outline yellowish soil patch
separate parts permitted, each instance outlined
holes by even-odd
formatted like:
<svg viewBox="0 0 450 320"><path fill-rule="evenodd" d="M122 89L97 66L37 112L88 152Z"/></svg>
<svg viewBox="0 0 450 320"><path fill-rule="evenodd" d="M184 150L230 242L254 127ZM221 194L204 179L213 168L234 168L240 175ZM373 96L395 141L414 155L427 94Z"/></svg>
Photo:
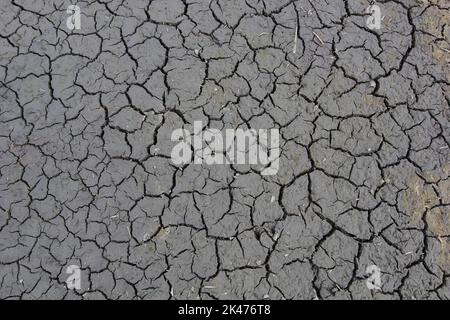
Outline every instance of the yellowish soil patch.
<svg viewBox="0 0 450 320"><path fill-rule="evenodd" d="M419 45L429 48L425 52L429 53L437 63L447 70L447 78L450 79L450 40L448 36L450 28L450 10L444 10L437 7L430 7L425 11L421 20L421 24L417 28L434 36L422 35L419 36ZM442 1L438 0L424 0L419 2L426 4L437 4L443 6L443 2L448 6L448 0Z"/></svg>
<svg viewBox="0 0 450 320"><path fill-rule="evenodd" d="M441 247L439 259L438 263L441 268L448 271L450 270L450 240L448 237L450 234L450 208L444 206L436 207L441 201L445 204L450 202L450 163L448 165L440 169L425 174L424 177L431 184L426 184L422 179L416 176L409 181L404 204L411 219L412 224L418 226L420 223L424 213L426 212L426 220L430 233L439 240Z"/></svg>
<svg viewBox="0 0 450 320"><path fill-rule="evenodd" d="M365 105L372 108L379 108L384 106L383 102L383 98L374 96L372 95L365 95L364 98Z"/></svg>

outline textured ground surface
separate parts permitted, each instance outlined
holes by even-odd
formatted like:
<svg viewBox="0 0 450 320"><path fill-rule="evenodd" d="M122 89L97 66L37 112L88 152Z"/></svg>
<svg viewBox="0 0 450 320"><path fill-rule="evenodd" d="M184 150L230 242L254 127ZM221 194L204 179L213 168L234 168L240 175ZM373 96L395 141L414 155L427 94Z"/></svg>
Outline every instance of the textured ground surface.
<svg viewBox="0 0 450 320"><path fill-rule="evenodd" d="M69 31L66 25L68 1L2 0L0 12L0 298L219 299L231 298L262 299L362 299L367 298L450 299L450 2L446 0L409 0L379 1L383 16L382 29L374 32L366 27L367 0L226 0L122 0L78 1L82 11L81 30ZM200 121L212 128L280 128L282 149L279 174L262 177L254 167L186 165L178 168L170 160L172 130ZM82 268L81 290L66 289L66 267L74 263ZM382 290L372 291L366 287L366 267L374 264L381 269Z"/></svg>

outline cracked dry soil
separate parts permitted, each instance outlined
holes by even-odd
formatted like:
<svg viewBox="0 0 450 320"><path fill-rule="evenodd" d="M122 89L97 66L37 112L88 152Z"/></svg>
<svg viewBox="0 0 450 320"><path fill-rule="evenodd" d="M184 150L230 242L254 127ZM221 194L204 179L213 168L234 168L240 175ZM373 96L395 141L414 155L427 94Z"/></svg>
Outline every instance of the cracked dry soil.
<svg viewBox="0 0 450 320"><path fill-rule="evenodd" d="M68 1L6 0L0 3L0 299L35 299L450 299L450 2L446 0L406 0L378 1L383 17L381 31L366 28L368 0L127 0L77 1L81 11L81 29L70 31L66 26ZM190 128L195 120L214 128L279 128L281 153L280 168L275 176L262 176L255 166L176 164L171 163L171 132L177 128ZM81 290L69 290L66 285L68 265L81 267ZM376 265L381 271L381 290L368 290L366 267Z"/></svg>

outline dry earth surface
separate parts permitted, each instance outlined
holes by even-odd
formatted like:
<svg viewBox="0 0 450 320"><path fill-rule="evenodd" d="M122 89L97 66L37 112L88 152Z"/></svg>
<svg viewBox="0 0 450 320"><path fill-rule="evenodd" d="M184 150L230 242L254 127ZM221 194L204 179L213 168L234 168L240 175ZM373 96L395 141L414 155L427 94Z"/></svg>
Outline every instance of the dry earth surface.
<svg viewBox="0 0 450 320"><path fill-rule="evenodd" d="M381 30L371 30L366 27L368 0L117 0L77 1L81 11L81 29L71 31L66 27L68 0L1 0L0 9L0 299L450 299L450 2L446 0L406 0L378 1L383 17ZM174 165L171 160L171 134L177 127L191 129L194 121L202 121L206 128L280 129L281 165L277 175L263 176L256 165ZM81 290L69 290L65 284L69 264L81 266ZM375 264L381 271L381 290L368 290L366 268Z"/></svg>

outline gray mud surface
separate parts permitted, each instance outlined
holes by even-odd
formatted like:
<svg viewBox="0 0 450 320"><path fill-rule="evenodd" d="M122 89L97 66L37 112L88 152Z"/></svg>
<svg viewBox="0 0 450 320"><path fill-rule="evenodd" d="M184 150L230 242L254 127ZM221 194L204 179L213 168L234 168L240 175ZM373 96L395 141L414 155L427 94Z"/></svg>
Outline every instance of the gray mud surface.
<svg viewBox="0 0 450 320"><path fill-rule="evenodd" d="M81 29L71 31L66 27L68 1L1 0L0 9L0 299L450 299L450 2L446 0L408 0L378 1L383 17L381 30L371 30L366 27L368 0L169 0L119 0L77 1L81 11ZM171 161L171 133L177 128L191 128L194 121L201 121L210 128L279 128L281 155L278 174L264 177L254 165L174 165ZM81 267L81 290L71 290L66 287L68 265ZM373 264L381 270L381 290L368 290L366 269Z"/></svg>

